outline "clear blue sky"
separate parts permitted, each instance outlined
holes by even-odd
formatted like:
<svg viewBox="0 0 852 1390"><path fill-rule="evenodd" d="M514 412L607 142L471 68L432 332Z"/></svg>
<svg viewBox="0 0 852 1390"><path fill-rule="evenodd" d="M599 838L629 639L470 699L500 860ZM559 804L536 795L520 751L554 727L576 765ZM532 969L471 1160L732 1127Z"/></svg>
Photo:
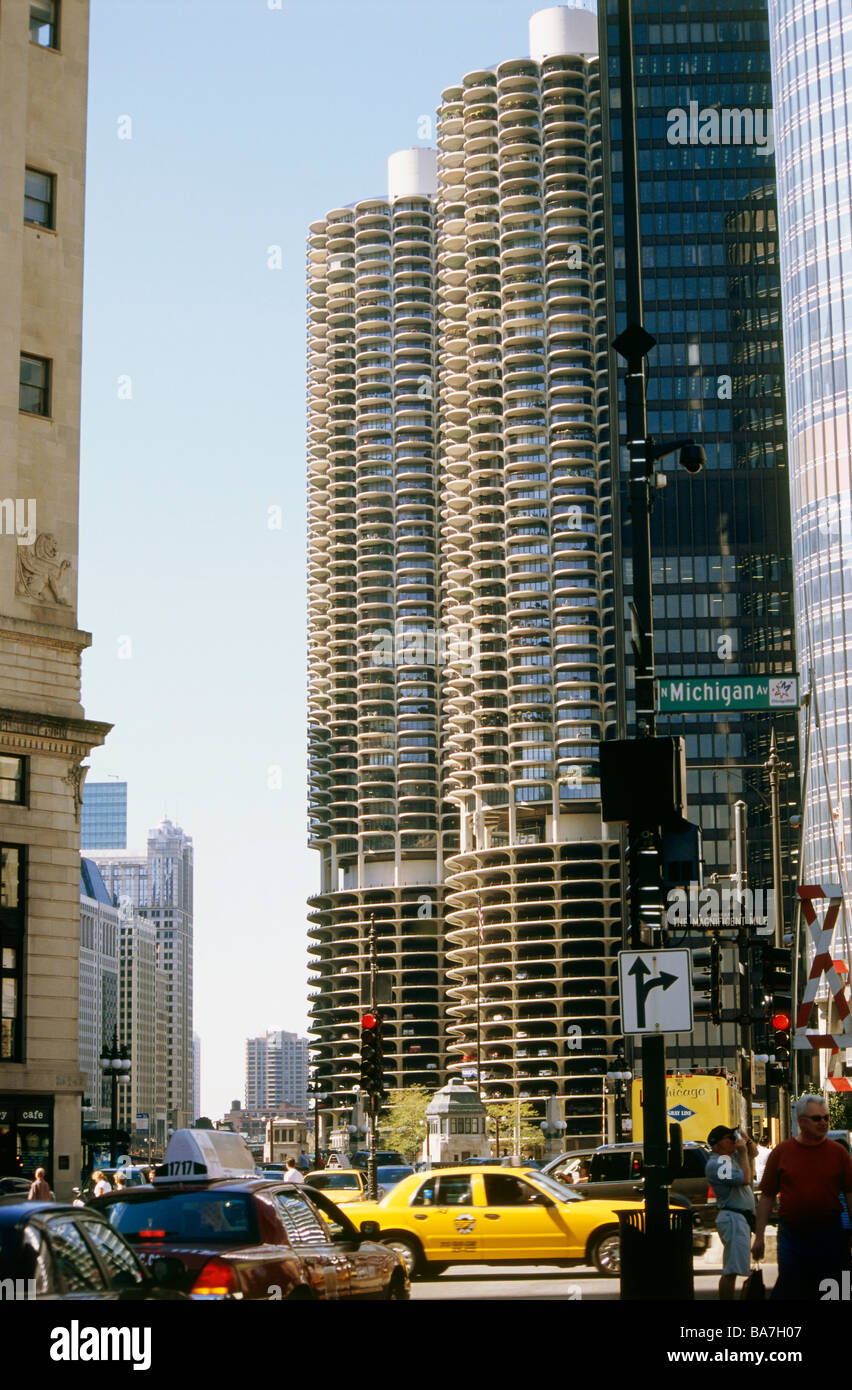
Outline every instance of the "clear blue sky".
<svg viewBox="0 0 852 1390"><path fill-rule="evenodd" d="M306 1029L306 897L317 887L316 857L306 849L305 664L305 235L309 223L335 206L385 192L387 154L418 143L418 118L434 112L442 90L471 69L528 52L527 22L536 0L340 0L195 0L91 0L81 484L80 624L94 635L84 661L84 701L88 717L115 723L105 749L92 755L92 781L114 773L129 782L129 845L142 848L147 829L168 813L195 841L195 1026L202 1039L202 1110L218 1118L244 1087L244 1039L270 1028ZM283 508L284 529L268 529L268 508ZM281 270L268 269L268 247L281 247ZM268 768L281 768L281 790L268 788Z"/></svg>

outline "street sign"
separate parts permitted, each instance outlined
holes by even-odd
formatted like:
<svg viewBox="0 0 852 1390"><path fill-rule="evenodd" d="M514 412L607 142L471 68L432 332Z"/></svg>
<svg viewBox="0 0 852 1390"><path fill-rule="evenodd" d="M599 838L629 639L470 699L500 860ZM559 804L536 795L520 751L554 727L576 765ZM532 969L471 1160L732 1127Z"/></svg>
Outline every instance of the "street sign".
<svg viewBox="0 0 852 1390"><path fill-rule="evenodd" d="M149 1128L149 1114L146 1112L141 1112L136 1114L136 1128L137 1132L147 1132Z"/></svg>
<svg viewBox="0 0 852 1390"><path fill-rule="evenodd" d="M642 951L619 951L619 972L622 1030L631 1034L658 1034L692 1031L691 957L689 950L655 950L650 948Z"/></svg>
<svg viewBox="0 0 852 1390"><path fill-rule="evenodd" d="M771 709L796 709L799 705L798 676L770 677L739 676L732 678L696 678L660 679L657 684L657 710L661 713L724 712L731 710L756 711Z"/></svg>

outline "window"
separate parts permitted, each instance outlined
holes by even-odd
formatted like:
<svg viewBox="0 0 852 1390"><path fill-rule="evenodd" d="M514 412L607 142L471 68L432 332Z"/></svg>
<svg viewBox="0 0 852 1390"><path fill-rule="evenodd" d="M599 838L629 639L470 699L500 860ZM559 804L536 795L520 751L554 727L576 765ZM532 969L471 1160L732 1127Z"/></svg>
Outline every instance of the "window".
<svg viewBox="0 0 852 1390"><path fill-rule="evenodd" d="M313 1244L327 1242L328 1235L320 1219L312 1207L297 1194L292 1195L277 1191L272 1197L288 1238L291 1245L304 1243Z"/></svg>
<svg viewBox="0 0 852 1390"><path fill-rule="evenodd" d="M103 1290L104 1281L93 1255L73 1221L68 1216L48 1222L46 1230L56 1269L68 1293Z"/></svg>
<svg viewBox="0 0 852 1390"><path fill-rule="evenodd" d="M527 1183L513 1176L488 1173L483 1175L485 1184L486 1204L490 1206L508 1206L529 1205L538 1203L540 1194Z"/></svg>
<svg viewBox="0 0 852 1390"><path fill-rule="evenodd" d="M58 20L59 12L59 0L31 0L29 28L30 41L42 47L57 49L59 38Z"/></svg>
<svg viewBox="0 0 852 1390"><path fill-rule="evenodd" d="M53 175L27 168L25 172L25 188L24 221L49 229L54 229L55 179Z"/></svg>
<svg viewBox="0 0 852 1390"><path fill-rule="evenodd" d="M24 890L24 847L0 845L0 1061L23 1061L22 1016L23 995L22 982L25 913Z"/></svg>
<svg viewBox="0 0 852 1390"><path fill-rule="evenodd" d="M48 359L21 354L20 361L20 380L19 407L20 411L46 417L50 416L50 363Z"/></svg>
<svg viewBox="0 0 852 1390"><path fill-rule="evenodd" d="M0 754L0 801L15 804L25 804L25 777L26 761L23 757L11 756Z"/></svg>
<svg viewBox="0 0 852 1390"><path fill-rule="evenodd" d="M88 1220L83 1224L83 1229L96 1248L107 1270L112 1288L128 1288L143 1282L143 1275L140 1267L131 1252L113 1229L106 1224L95 1221Z"/></svg>

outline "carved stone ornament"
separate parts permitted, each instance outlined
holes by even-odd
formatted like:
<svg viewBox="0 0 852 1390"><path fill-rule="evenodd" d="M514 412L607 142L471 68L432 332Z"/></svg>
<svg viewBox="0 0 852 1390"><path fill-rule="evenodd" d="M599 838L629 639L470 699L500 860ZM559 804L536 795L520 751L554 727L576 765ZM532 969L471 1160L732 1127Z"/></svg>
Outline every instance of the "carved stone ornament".
<svg viewBox="0 0 852 1390"><path fill-rule="evenodd" d="M16 547L17 566L16 583L16 595L42 603L49 602L70 606L71 600L67 593L68 572L71 568L70 561L58 559L58 543L51 534L40 533L32 545Z"/></svg>
<svg viewBox="0 0 852 1390"><path fill-rule="evenodd" d="M83 786L88 768L76 763L69 764L68 770L63 780L71 788L74 798L75 814L79 822L83 796Z"/></svg>

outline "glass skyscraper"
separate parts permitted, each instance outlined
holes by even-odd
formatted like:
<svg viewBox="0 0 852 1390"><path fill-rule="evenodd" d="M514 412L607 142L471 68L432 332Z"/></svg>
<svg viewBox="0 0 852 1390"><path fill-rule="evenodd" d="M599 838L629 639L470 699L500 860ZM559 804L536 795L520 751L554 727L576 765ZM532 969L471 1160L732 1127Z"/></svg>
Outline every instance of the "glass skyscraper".
<svg viewBox="0 0 852 1390"><path fill-rule="evenodd" d="M644 323L657 342L648 359L648 434L657 439L693 436L707 451L707 468L689 477L671 456L659 463L667 482L651 515L657 676L788 675L796 670L782 344L779 252L770 111L772 103L766 5L634 0L634 56ZM797 800L798 762L795 714L766 712L660 716L657 733L686 736L690 819L701 824L705 873L730 888L733 850L733 803L741 798L748 807L748 873L751 888L771 888L771 843L768 824L769 789L764 764L774 727L781 756L790 766L781 783L786 921L790 926L795 852L788 814ZM608 182L607 234L613 253L610 274L610 339L625 326L624 237L620 64L616 0L608 0L600 16L602 68L607 74L611 178ZM672 1048L674 1065L719 1065L720 1043L701 1025ZM632 662L627 615L631 584L626 450L622 450L621 520L625 554L622 670ZM623 378L613 362L611 430L625 439ZM721 1059L735 1071L735 1024L721 1035ZM631 679L620 693L624 728L632 733Z"/></svg>
<svg viewBox="0 0 852 1390"><path fill-rule="evenodd" d="M109 781L100 783L84 783L81 816L81 850L103 849L125 849L127 844L127 782Z"/></svg>
<svg viewBox="0 0 852 1390"><path fill-rule="evenodd" d="M810 883L840 882L849 893L850 799L850 736L852 676L852 395L852 117L852 11L847 0L769 0L774 96L792 504L793 551L795 562L797 630L802 671L811 696L802 718L803 745L809 749L804 810L803 877Z"/></svg>

